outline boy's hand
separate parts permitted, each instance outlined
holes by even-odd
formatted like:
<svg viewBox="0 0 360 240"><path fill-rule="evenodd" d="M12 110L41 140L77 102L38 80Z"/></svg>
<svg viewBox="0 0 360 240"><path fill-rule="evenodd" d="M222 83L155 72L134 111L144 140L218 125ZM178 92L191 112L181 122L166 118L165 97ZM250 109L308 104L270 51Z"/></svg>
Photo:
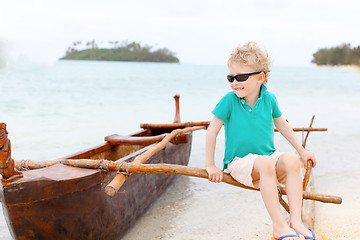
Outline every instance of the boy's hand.
<svg viewBox="0 0 360 240"><path fill-rule="evenodd" d="M302 150L304 151L299 152L300 157L303 162L305 168L307 168L307 164L308 160L312 160L313 164L313 167L317 166L316 165L316 160L315 155L311 152L305 149Z"/></svg>
<svg viewBox="0 0 360 240"><path fill-rule="evenodd" d="M215 166L216 165L213 165L206 167L206 170L208 174L208 177L209 181L217 183L222 182L223 178L223 171Z"/></svg>

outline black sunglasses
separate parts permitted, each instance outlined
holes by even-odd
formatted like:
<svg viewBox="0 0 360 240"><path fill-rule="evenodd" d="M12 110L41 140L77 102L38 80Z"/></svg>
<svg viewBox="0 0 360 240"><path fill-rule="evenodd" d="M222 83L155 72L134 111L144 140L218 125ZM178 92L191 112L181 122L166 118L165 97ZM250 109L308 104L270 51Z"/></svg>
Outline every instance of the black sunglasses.
<svg viewBox="0 0 360 240"><path fill-rule="evenodd" d="M262 72L251 72L253 73L249 73L234 75L236 76L227 75L227 80L232 83L234 80L235 79L239 82L241 82L246 81L249 77L249 76L261 73Z"/></svg>

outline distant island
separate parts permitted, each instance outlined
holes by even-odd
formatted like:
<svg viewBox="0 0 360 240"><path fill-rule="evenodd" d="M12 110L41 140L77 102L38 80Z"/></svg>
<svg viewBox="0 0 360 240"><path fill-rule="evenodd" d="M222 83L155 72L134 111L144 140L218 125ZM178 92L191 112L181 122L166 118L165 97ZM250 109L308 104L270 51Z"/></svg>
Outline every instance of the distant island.
<svg viewBox="0 0 360 240"><path fill-rule="evenodd" d="M314 63L318 65L329 65L333 66L340 65L351 65L360 66L360 46L352 48L350 44L343 44L341 45L336 47L330 48L324 48L320 49L315 53L313 54L313 58L312 63Z"/></svg>
<svg viewBox="0 0 360 240"><path fill-rule="evenodd" d="M107 48L99 48L97 43L93 40L94 41L88 41L85 46L85 49L79 50L77 49L82 46L82 42L78 41L74 42L66 51L65 57L60 58L60 60L87 60L110 61L124 61L147 62L159 62L178 63L179 59L175 55L175 54L166 48L163 48L152 51L152 46L145 45L143 46L138 42L134 42L128 43L127 41L123 41L119 46L119 41L113 41L107 42L113 47Z"/></svg>

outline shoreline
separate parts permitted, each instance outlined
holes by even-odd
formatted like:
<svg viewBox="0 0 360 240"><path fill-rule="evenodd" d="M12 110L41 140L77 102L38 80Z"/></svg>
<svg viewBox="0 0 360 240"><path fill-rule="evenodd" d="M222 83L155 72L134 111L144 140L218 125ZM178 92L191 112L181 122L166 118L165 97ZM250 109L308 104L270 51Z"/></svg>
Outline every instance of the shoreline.
<svg viewBox="0 0 360 240"><path fill-rule="evenodd" d="M360 65L315 65L316 68L330 68L337 69L342 68L355 69L360 70Z"/></svg>

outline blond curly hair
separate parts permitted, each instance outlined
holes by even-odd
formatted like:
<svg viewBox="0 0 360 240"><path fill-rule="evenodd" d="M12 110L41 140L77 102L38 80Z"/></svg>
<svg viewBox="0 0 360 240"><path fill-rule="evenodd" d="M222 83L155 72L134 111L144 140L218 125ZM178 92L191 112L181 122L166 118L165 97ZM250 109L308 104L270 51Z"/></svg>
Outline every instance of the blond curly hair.
<svg viewBox="0 0 360 240"><path fill-rule="evenodd" d="M269 76L270 68L271 61L269 55L266 50L261 48L256 42L249 42L243 45L239 45L235 48L232 51L228 60L228 66L233 63L237 63L245 65L254 69L254 71L264 72L265 76L265 80L264 80L263 84L266 84L268 80Z"/></svg>

